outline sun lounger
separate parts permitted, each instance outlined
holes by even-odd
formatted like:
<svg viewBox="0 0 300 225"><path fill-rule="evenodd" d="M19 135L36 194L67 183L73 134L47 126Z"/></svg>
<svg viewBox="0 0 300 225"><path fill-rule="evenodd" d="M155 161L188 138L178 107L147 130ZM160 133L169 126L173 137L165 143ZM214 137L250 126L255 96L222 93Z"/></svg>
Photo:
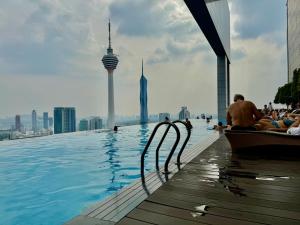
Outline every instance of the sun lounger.
<svg viewBox="0 0 300 225"><path fill-rule="evenodd" d="M232 148L232 152L241 152L246 150L256 150L263 151L272 150L270 151L276 150L280 150L281 152L287 150L293 150L291 151L297 150L300 154L300 136L285 134L287 133L283 133L268 131L243 131L229 130L225 130L225 135L230 143Z"/></svg>

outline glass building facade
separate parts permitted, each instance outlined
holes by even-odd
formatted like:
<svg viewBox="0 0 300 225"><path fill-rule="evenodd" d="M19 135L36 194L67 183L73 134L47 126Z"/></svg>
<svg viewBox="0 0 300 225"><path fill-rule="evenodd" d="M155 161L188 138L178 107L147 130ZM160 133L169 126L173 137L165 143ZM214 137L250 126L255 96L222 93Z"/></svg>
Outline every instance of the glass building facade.
<svg viewBox="0 0 300 225"><path fill-rule="evenodd" d="M32 130L34 133L37 132L37 114L35 110L33 110L32 113Z"/></svg>
<svg viewBox="0 0 300 225"><path fill-rule="evenodd" d="M89 130L89 124L87 119L82 119L81 121L80 119L79 127L79 131L85 131Z"/></svg>
<svg viewBox="0 0 300 225"><path fill-rule="evenodd" d="M294 70L300 68L300 1L298 0L288 0L287 3L287 24L288 22L287 31L287 39L288 45L287 49L288 61L288 82L292 82Z"/></svg>
<svg viewBox="0 0 300 225"><path fill-rule="evenodd" d="M75 132L76 130L76 117L75 108L73 107L55 107L54 110L54 132L55 134L62 133L71 132Z"/></svg>
<svg viewBox="0 0 300 225"><path fill-rule="evenodd" d="M49 127L49 121L48 112L44 112L43 115L43 128L47 130Z"/></svg>
<svg viewBox="0 0 300 225"><path fill-rule="evenodd" d="M99 117L95 117L91 119L90 118L89 125L89 129L91 130L102 129L103 127L103 122L101 118Z"/></svg>
<svg viewBox="0 0 300 225"><path fill-rule="evenodd" d="M148 103L147 94L147 80L145 76L144 77L143 68L143 61L142 63L142 74L140 80L140 120L141 124L147 123L148 121L148 107L147 101Z"/></svg>

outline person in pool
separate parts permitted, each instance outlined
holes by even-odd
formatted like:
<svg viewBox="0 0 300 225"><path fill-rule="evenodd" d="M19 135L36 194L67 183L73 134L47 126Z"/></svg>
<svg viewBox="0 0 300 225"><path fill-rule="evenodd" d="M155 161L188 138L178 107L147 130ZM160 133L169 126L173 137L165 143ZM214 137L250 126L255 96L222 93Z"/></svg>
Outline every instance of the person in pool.
<svg viewBox="0 0 300 225"><path fill-rule="evenodd" d="M185 122L187 126L187 129L191 130L193 127L189 119L187 118L186 117L186 122Z"/></svg>
<svg viewBox="0 0 300 225"><path fill-rule="evenodd" d="M262 118L262 115L258 110L255 105L255 104L250 101L245 101L243 96L237 93L234 97L234 103L230 105L227 111L227 124L230 129L230 126L232 130L256 130L255 126L254 126L257 121Z"/></svg>

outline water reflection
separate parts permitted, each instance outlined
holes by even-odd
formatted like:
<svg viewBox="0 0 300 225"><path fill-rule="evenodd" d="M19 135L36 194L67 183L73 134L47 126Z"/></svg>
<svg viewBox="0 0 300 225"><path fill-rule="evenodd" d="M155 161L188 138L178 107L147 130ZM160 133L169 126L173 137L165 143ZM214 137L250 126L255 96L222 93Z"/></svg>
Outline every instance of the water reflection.
<svg viewBox="0 0 300 225"><path fill-rule="evenodd" d="M140 140L139 144L141 151L141 153L144 149L144 148L148 141L149 133L149 128L148 124L143 124L140 126L139 135Z"/></svg>
<svg viewBox="0 0 300 225"><path fill-rule="evenodd" d="M121 166L120 165L120 161L118 160L119 156L118 151L120 150L119 149L116 144L117 140L117 133L113 132L108 132L106 135L104 146L107 151L105 153L108 157L109 158L105 161L109 164L111 175L110 181L110 185L107 189L107 191L114 191L119 190L120 187L115 184L116 177L116 173Z"/></svg>

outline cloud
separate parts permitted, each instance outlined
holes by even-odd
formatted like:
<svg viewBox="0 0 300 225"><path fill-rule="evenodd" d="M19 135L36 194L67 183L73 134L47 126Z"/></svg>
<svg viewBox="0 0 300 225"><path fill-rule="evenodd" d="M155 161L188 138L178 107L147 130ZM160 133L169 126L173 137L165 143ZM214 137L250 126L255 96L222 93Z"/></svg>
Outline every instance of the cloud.
<svg viewBox="0 0 300 225"><path fill-rule="evenodd" d="M84 59L89 53L89 46L99 47L94 41L94 35L91 16L95 14L98 10L94 8L95 2L72 1L71 5L66 2L43 0L45 1L29 1L25 4L19 1L15 2L15 7L23 8L26 13L22 19L23 23L18 21L15 29L7 26L7 25L0 27L1 32L5 34L1 39L0 46L0 55L1 67L0 72L16 74L37 74L51 75L76 73L76 60L78 57ZM8 21L11 11L15 11L9 3L3 4L1 15Z"/></svg>
<svg viewBox="0 0 300 225"><path fill-rule="evenodd" d="M269 101L273 101L278 87L282 85L287 79L286 54L286 49L283 47L271 42L266 41L264 38L256 38L258 39L236 40L233 43L233 49L243 49L243 53L245 57L240 58L231 64L231 87L232 95L236 93L243 93L247 99L251 100L256 103L258 107L261 107Z"/></svg>
<svg viewBox="0 0 300 225"><path fill-rule="evenodd" d="M131 37L160 37L165 34L168 33L178 38L186 37L187 34L195 33L199 31L195 23L192 18L187 12L184 4L180 2L168 0L164 1L154 0L151 1L147 0L118 0L120 1L115 1L110 5L109 10L112 20L118 24L117 33Z"/></svg>
<svg viewBox="0 0 300 225"><path fill-rule="evenodd" d="M232 49L231 54L232 61L235 61L240 60L246 57L246 55L245 51L244 51L241 49Z"/></svg>
<svg viewBox="0 0 300 225"><path fill-rule="evenodd" d="M158 6L158 1L156 0L154 5L153 1L141 0L122 0L120 1L115 1L110 5L109 9L112 21L118 23L118 27L117 32L120 34L130 36L160 36L163 32L167 25L166 22L167 17L165 13L164 15Z"/></svg>
<svg viewBox="0 0 300 225"><path fill-rule="evenodd" d="M286 23L285 12L285 1L281 1L265 0L256 1L242 0L236 1L230 0L231 9L231 13L239 15L235 19L233 24L233 28L240 38L256 38L271 33L280 33L284 34L284 28ZM280 38L284 38L284 35Z"/></svg>

